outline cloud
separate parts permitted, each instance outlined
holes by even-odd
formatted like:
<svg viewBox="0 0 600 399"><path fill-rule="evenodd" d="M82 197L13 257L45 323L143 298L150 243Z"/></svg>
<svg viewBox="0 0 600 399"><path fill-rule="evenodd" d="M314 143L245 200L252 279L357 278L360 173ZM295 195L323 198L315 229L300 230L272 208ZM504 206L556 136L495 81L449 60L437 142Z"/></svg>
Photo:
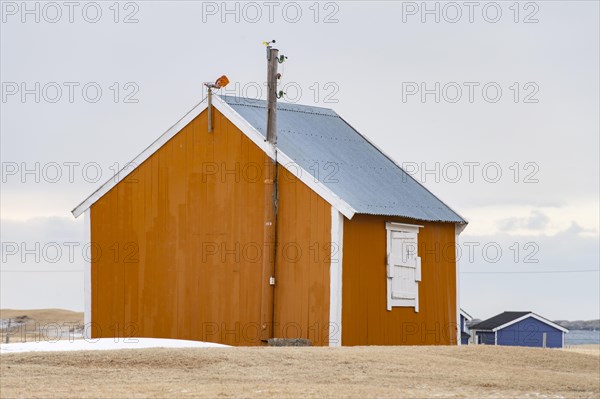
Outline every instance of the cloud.
<svg viewBox="0 0 600 399"><path fill-rule="evenodd" d="M531 310L551 319L597 319L600 311L600 286L598 282L599 273L588 270L598 270L600 245L597 236L586 234L590 231L573 221L568 227L553 235L529 235L515 236L506 231L492 236L467 234L468 228L460 238L463 256L460 262L461 279L460 283L461 295L461 305L475 317L486 318L507 310ZM473 258L469 257L467 242L473 249ZM497 258L495 247L500 248L500 254ZM522 223L529 222L529 218L523 218Z"/></svg>
<svg viewBox="0 0 600 399"><path fill-rule="evenodd" d="M529 216L520 218L516 217L504 219L498 221L498 226L501 231L511 231L519 229L536 230L542 230L548 227L550 222L550 218L545 214L539 210L532 210Z"/></svg>
<svg viewBox="0 0 600 399"><path fill-rule="evenodd" d="M0 219L2 238L0 276L0 302L4 308L62 308L74 310L83 310L83 258L84 222L68 217L40 217L24 220Z"/></svg>
<svg viewBox="0 0 600 399"><path fill-rule="evenodd" d="M51 216L49 217L38 217L25 220L0 219L0 227L3 242L12 241L20 242L23 241L53 242L58 241L81 241L83 238L83 221L68 217Z"/></svg>
<svg viewBox="0 0 600 399"><path fill-rule="evenodd" d="M588 229L584 228L577 223L578 222L573 221L571 224L563 233L568 235L589 236L594 236L598 233L593 229Z"/></svg>
<svg viewBox="0 0 600 399"><path fill-rule="evenodd" d="M513 206L509 204L502 206L493 205L477 208L470 208L461 213L470 221L466 232L471 235L494 236L505 234L517 237L526 236L554 236L570 229L571 233L576 231L579 236L596 237L600 234L600 228L598 224L599 210L598 200L590 198L576 201L557 207Z"/></svg>

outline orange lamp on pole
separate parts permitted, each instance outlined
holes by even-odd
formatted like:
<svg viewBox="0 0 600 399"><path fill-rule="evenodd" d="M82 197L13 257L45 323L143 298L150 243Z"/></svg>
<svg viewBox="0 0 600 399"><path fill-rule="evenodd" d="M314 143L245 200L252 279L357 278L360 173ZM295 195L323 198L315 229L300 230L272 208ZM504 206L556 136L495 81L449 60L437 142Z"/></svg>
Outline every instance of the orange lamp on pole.
<svg viewBox="0 0 600 399"><path fill-rule="evenodd" d="M226 75L223 75L217 79L214 83L205 83L205 85L208 89L207 97L208 107L208 131L211 132L213 131L212 110L212 89L219 89L224 87L230 82Z"/></svg>

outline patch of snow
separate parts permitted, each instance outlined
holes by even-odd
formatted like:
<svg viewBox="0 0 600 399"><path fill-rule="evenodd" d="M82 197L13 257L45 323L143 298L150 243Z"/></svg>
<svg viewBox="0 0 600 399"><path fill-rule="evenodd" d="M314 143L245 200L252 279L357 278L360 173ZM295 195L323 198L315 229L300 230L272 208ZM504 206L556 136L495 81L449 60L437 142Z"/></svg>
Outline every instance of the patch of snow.
<svg viewBox="0 0 600 399"><path fill-rule="evenodd" d="M137 349L150 348L200 348L223 347L230 347L227 345L199 341L168 339L146 338L125 338L119 339L107 338L101 339L86 339L32 342L0 344L0 353L41 352L70 351L101 350Z"/></svg>

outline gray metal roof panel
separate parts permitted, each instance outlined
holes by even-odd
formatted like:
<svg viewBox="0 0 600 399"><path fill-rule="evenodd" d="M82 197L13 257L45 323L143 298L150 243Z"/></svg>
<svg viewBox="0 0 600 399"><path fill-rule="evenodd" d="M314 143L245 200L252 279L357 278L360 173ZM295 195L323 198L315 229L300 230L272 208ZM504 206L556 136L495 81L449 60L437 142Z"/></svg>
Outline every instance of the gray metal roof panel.
<svg viewBox="0 0 600 399"><path fill-rule="evenodd" d="M277 103L277 147L288 156L300 167L322 183L361 214L399 216L426 221L438 221L460 223L466 223L465 220L409 175L353 128L331 109L293 104ZM221 96L222 99L264 136L266 128L266 101L230 96Z"/></svg>

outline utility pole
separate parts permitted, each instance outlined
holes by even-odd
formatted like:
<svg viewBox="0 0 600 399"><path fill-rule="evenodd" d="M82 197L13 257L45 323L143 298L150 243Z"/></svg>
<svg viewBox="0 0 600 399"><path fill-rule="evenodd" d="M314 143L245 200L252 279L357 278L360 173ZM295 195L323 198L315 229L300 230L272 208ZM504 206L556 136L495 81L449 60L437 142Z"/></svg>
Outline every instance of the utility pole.
<svg viewBox="0 0 600 399"><path fill-rule="evenodd" d="M279 55L278 57L279 50L267 45L267 52L268 70L267 79L267 114L266 137L268 143L275 147L277 141L276 118L277 88L277 81L279 77L277 72L279 60Z"/></svg>
<svg viewBox="0 0 600 399"><path fill-rule="evenodd" d="M277 219L278 197L277 142L277 135L276 118L278 93L277 88L277 83L280 76L277 71L279 63L283 62L287 57L278 55L279 50L271 47L272 42L265 42L266 46L268 66L267 77L267 100L266 133L267 151L265 155L264 206L264 235L263 258L261 288L262 286L261 307L261 339L265 340L274 337L273 325L274 321L274 310L275 270L277 254Z"/></svg>

